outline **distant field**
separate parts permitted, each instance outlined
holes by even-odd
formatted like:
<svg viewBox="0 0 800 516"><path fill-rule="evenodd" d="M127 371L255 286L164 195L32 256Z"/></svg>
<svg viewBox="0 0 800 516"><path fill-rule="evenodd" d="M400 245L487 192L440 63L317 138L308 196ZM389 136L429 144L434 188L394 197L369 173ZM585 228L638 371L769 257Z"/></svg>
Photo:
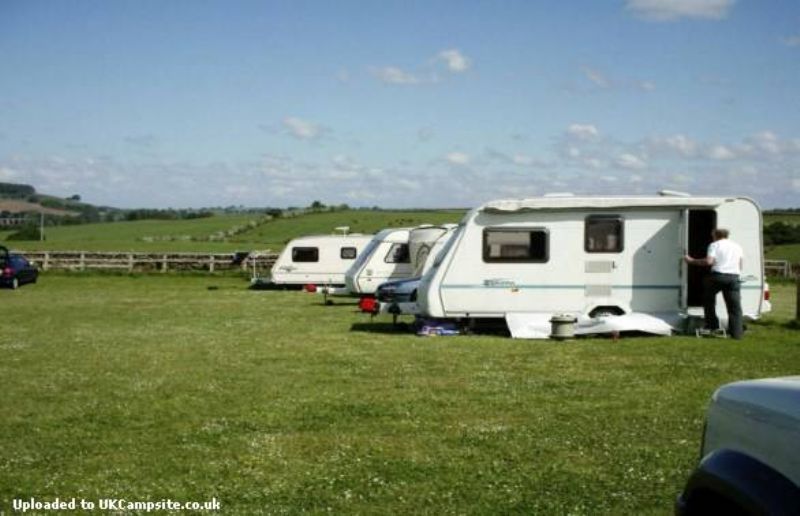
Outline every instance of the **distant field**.
<svg viewBox="0 0 800 516"><path fill-rule="evenodd" d="M768 213L764 215L764 224L766 225L771 223L780 221L789 224L800 225L800 213L784 213L776 214Z"/></svg>
<svg viewBox="0 0 800 516"><path fill-rule="evenodd" d="M787 260L795 264L800 263L800 244L783 244L785 245L771 246L765 249L765 258L777 260ZM776 222L782 222L794 225L800 225L800 213L788 213L784 214L765 214L764 225Z"/></svg>
<svg viewBox="0 0 800 516"><path fill-rule="evenodd" d="M6 246L22 250L76 250L99 251L173 251L224 252L237 249L237 245L224 242L192 241L142 241L147 237L205 237L219 231L223 231L259 218L254 215L221 215L212 217L187 220L150 220L91 224L51 227L46 228L46 238L45 242L31 241L16 241L4 242ZM4 240L12 232L1 232L0 240Z"/></svg>
<svg viewBox="0 0 800 516"><path fill-rule="evenodd" d="M52 208L44 207L40 205L22 200L12 199L6 199L0 198L0 211L7 211L12 213L29 212L43 212L48 215L56 215L60 216L67 215L77 215L78 212Z"/></svg>
<svg viewBox="0 0 800 516"><path fill-rule="evenodd" d="M291 238L311 234L332 234L335 227L350 226L351 232L372 233L387 227L400 227L431 223L459 222L464 211L369 211L349 210L340 212L315 213L271 221L222 242L200 241L171 241L157 240L150 242L141 240L146 237L202 237L259 219L257 215L223 215L206 218L176 221L153 220L92 224L46 228L46 241L19 241L3 242L6 246L21 250L141 251L163 252L225 252L237 250L280 250ZM0 242L4 241L11 231L0 232Z"/></svg>
<svg viewBox="0 0 800 516"><path fill-rule="evenodd" d="M278 219L241 234L234 238L231 242L258 243L263 248L280 249L291 239L302 235L319 234L332 234L336 227L349 226L351 232L371 234L388 227L402 227L419 225L425 223L437 224L442 223L454 223L460 221L465 212L460 210L420 211L371 211L349 210L347 211L309 214L294 218Z"/></svg>
<svg viewBox="0 0 800 516"><path fill-rule="evenodd" d="M800 244L785 244L787 245L771 246L765 250L765 259L783 260L787 260L795 264L800 263Z"/></svg>

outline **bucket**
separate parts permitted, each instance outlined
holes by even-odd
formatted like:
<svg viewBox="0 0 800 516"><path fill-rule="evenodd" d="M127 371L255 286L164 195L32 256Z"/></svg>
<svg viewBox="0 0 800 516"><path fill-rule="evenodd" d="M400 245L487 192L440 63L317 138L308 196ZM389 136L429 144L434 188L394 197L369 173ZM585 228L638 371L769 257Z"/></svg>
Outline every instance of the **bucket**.
<svg viewBox="0 0 800 516"><path fill-rule="evenodd" d="M550 337L557 340L565 340L574 338L575 334L575 323L577 322L577 318L573 315L569 314L556 314L550 319L551 327L551 333Z"/></svg>

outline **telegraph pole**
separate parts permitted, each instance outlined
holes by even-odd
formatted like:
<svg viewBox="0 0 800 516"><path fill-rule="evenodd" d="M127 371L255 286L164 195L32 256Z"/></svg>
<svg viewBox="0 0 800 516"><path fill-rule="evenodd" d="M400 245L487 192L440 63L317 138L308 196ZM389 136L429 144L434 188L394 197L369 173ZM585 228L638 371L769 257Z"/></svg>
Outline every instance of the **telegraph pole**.
<svg viewBox="0 0 800 516"><path fill-rule="evenodd" d="M44 212L40 210L40 241L44 241Z"/></svg>

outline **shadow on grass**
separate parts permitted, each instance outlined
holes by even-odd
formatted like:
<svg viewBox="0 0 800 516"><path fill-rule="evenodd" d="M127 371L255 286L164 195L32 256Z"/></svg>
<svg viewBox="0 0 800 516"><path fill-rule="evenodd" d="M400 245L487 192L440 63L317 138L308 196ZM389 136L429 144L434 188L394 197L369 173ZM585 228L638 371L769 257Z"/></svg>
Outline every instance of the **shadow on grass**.
<svg viewBox="0 0 800 516"><path fill-rule="evenodd" d="M390 322L366 322L368 323L358 322L351 325L350 331L369 333L386 334L393 334L412 333L412 325L404 322L398 322L394 324Z"/></svg>
<svg viewBox="0 0 800 516"><path fill-rule="evenodd" d="M773 328L781 328L793 330L800 330L800 321L796 320L761 320L750 323L751 324L758 327Z"/></svg>
<svg viewBox="0 0 800 516"><path fill-rule="evenodd" d="M330 306L349 307L353 307L358 308L358 302L353 302L349 300L345 300L335 299L328 298L327 300L322 300L318 303L314 303L315 305L320 306Z"/></svg>

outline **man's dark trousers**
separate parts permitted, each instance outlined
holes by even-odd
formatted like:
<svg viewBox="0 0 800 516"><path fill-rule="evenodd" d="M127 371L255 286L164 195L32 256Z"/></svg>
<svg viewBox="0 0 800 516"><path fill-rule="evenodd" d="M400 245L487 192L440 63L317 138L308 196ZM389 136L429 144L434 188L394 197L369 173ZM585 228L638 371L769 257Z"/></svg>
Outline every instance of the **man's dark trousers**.
<svg viewBox="0 0 800 516"><path fill-rule="evenodd" d="M728 315L728 334L735 339L741 339L743 334L743 318L741 304L740 282L738 274L711 273L707 278L704 294L704 311L706 328L714 330L719 328L719 321L716 315L716 296L718 292L722 292Z"/></svg>

